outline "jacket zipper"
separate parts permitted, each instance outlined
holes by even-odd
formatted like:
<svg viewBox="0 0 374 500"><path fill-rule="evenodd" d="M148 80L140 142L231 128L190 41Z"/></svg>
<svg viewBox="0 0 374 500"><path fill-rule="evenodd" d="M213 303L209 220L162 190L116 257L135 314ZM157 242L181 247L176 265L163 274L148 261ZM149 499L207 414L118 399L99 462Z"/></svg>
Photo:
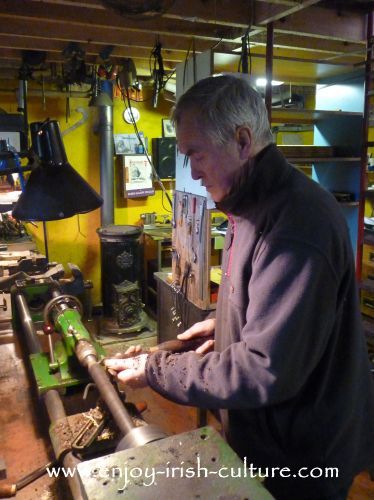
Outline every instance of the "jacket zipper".
<svg viewBox="0 0 374 500"><path fill-rule="evenodd" d="M230 242L228 261L227 268L225 274L225 276L230 277L231 273L232 259L234 242L235 238L235 222L234 218L230 215L228 213L228 218L231 225L231 244Z"/></svg>

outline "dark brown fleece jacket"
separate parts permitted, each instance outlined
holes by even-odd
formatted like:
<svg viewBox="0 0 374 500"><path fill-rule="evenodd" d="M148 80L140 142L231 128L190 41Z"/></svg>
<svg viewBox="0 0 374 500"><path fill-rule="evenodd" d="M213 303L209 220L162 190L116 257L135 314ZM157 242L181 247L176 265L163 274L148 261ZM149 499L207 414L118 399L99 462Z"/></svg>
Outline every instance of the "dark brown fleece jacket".
<svg viewBox="0 0 374 500"><path fill-rule="evenodd" d="M293 477L268 479L266 485L277 499L315 499L333 494L348 484L354 475L374 461L374 388L368 365L367 351L362 331L352 249L347 226L339 206L333 196L288 164L275 145L270 145L259 154L255 162L245 167L235 189L219 207L232 215L226 239L222 265L223 271L216 314L216 351L200 357L193 352L175 355L165 352L154 353L147 359L146 374L150 386L165 397L178 403L220 410L225 435L229 443L240 456L258 467L289 467ZM293 478L301 467L339 467L339 478Z"/></svg>

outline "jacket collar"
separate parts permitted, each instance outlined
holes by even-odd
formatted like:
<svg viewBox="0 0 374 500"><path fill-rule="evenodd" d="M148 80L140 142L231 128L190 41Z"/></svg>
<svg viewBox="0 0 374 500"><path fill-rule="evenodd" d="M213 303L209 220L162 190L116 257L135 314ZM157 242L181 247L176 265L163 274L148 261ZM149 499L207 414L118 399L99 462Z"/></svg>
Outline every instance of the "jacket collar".
<svg viewBox="0 0 374 500"><path fill-rule="evenodd" d="M258 153L254 159L249 160L243 166L234 180L230 193L220 202L216 203L217 208L226 213L237 215L241 214L280 189L281 186L292 171L292 167L286 160L275 144L270 144Z"/></svg>

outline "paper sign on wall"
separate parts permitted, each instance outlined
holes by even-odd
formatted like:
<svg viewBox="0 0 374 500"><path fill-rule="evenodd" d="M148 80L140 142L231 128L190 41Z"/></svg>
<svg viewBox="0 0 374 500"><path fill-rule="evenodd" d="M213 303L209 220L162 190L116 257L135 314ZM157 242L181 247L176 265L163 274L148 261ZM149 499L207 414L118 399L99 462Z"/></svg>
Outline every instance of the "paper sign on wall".
<svg viewBox="0 0 374 500"><path fill-rule="evenodd" d="M128 198L143 197L153 195L155 191L153 187L153 177L151 164L150 164L146 155L124 155L123 158L124 184L124 197Z"/></svg>

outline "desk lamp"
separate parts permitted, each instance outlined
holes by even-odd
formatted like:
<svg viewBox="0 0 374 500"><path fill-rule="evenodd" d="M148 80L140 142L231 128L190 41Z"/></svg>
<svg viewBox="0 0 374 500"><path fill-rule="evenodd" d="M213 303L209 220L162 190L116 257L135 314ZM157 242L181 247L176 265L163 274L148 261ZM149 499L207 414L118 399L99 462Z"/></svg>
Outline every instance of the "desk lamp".
<svg viewBox="0 0 374 500"><path fill-rule="evenodd" d="M16 219L24 221L48 221L64 219L80 213L85 213L100 207L103 201L93 188L80 176L68 162L59 127L58 121L48 120L42 123L36 122L30 124L32 147L38 157L36 165L32 170L24 190L14 208L12 214Z"/></svg>

